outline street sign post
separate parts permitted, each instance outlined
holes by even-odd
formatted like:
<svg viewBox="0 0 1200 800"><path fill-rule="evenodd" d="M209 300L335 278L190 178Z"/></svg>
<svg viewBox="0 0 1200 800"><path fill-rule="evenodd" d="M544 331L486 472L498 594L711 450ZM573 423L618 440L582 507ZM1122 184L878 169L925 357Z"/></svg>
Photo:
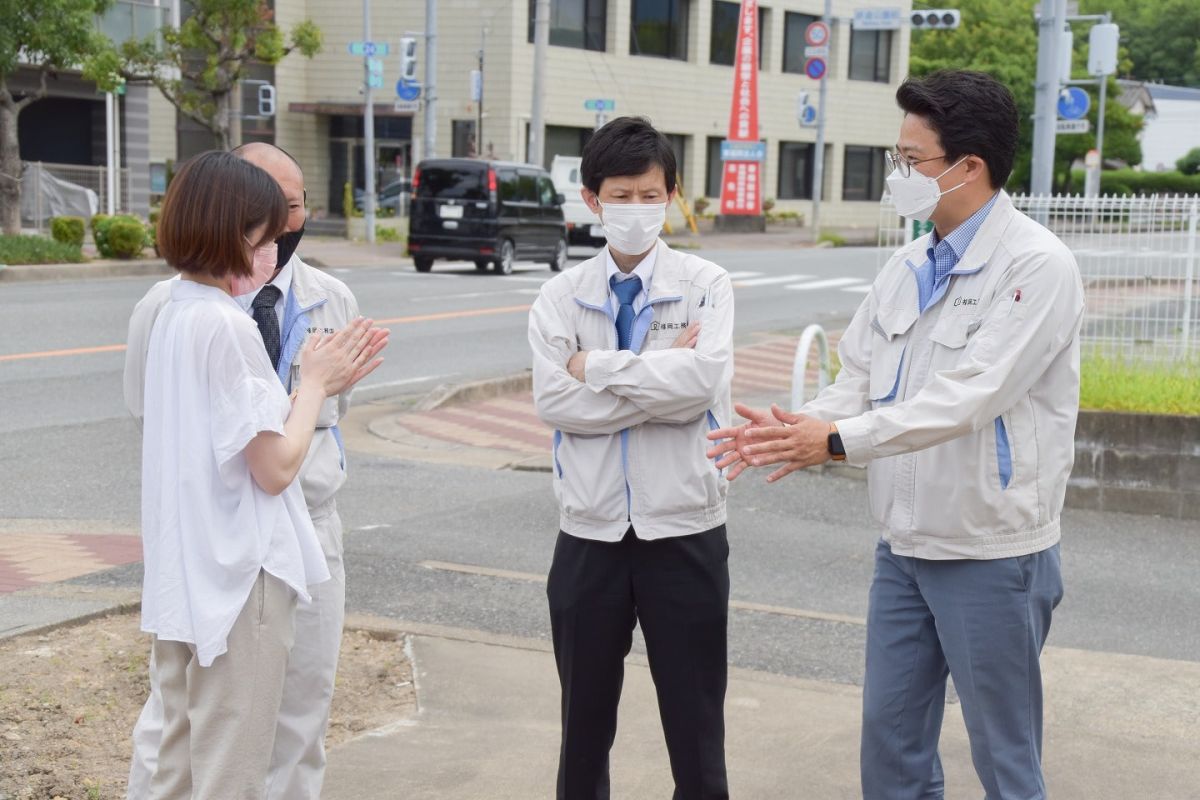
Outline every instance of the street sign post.
<svg viewBox="0 0 1200 800"><path fill-rule="evenodd" d="M855 9L853 19L853 30L899 30L902 25L902 9L898 8L871 8Z"/></svg>
<svg viewBox="0 0 1200 800"><path fill-rule="evenodd" d="M406 82L403 78L396 83L396 94L400 100L409 102L417 100L421 93L421 86L418 84Z"/></svg>
<svg viewBox="0 0 1200 800"><path fill-rule="evenodd" d="M806 75L813 80L820 80L824 77L827 70L827 66L826 61L822 58L813 57L806 60L804 70Z"/></svg>
<svg viewBox="0 0 1200 800"><path fill-rule="evenodd" d="M1061 119L1068 120L1076 120L1084 118L1090 109L1090 96L1084 89L1072 85L1061 93L1057 105L1058 114Z"/></svg>
<svg viewBox="0 0 1200 800"><path fill-rule="evenodd" d="M828 44L830 37L830 28L828 24L822 21L815 21L806 28L805 37L806 43L810 46L824 46Z"/></svg>
<svg viewBox="0 0 1200 800"><path fill-rule="evenodd" d="M1056 126L1055 130L1056 134L1083 134L1090 132L1090 120L1082 119L1077 120L1071 119L1066 120L1061 119L1056 121Z"/></svg>
<svg viewBox="0 0 1200 800"><path fill-rule="evenodd" d="M804 50L804 54L806 58L828 58L830 51L829 46L807 46Z"/></svg>
<svg viewBox="0 0 1200 800"><path fill-rule="evenodd" d="M420 109L420 102L417 100L408 100L398 99L394 101L394 111L404 113L417 113Z"/></svg>
<svg viewBox="0 0 1200 800"><path fill-rule="evenodd" d="M584 108L589 111L600 112L611 111L615 110L615 100L607 99L589 99L584 102Z"/></svg>

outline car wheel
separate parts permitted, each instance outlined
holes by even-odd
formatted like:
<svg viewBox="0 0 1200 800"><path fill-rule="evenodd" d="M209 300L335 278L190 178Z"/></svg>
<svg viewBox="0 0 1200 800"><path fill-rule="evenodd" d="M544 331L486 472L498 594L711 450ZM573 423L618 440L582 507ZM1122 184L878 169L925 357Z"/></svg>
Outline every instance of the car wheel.
<svg viewBox="0 0 1200 800"><path fill-rule="evenodd" d="M568 258L568 245L566 239L560 239L556 247L553 259L549 263L551 271L558 272L567 266Z"/></svg>
<svg viewBox="0 0 1200 800"><path fill-rule="evenodd" d="M512 273L515 260L515 249L512 241L506 239L501 244L498 258L494 266L495 271L501 274L508 275Z"/></svg>
<svg viewBox="0 0 1200 800"><path fill-rule="evenodd" d="M489 267L491 262L487 260L483 259L479 259L474 262L475 268L479 271L486 271Z"/></svg>
<svg viewBox="0 0 1200 800"><path fill-rule="evenodd" d="M429 257L418 257L414 257L414 265L417 271L424 273L428 272L431 270L433 263L433 259Z"/></svg>

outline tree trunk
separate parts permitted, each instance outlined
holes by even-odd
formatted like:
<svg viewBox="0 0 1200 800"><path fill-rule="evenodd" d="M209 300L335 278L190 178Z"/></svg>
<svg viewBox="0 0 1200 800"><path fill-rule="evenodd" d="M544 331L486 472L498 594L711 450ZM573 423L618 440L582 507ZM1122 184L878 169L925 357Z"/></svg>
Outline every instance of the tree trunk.
<svg viewBox="0 0 1200 800"><path fill-rule="evenodd" d="M18 133L18 118L21 108L9 98L0 103L0 225L4 234L15 235L20 233L21 164Z"/></svg>

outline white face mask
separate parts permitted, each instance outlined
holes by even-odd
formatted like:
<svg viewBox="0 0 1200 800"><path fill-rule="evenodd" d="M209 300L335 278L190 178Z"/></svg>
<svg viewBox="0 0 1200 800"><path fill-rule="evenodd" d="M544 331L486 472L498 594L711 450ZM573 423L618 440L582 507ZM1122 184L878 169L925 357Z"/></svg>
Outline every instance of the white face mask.
<svg viewBox="0 0 1200 800"><path fill-rule="evenodd" d="M963 186L964 182L942 192L937 181L969 157L965 156L936 177L927 176L912 168L908 177L903 176L898 168L886 177L886 183L897 212L904 217L924 221L929 220L941 197Z"/></svg>
<svg viewBox="0 0 1200 800"><path fill-rule="evenodd" d="M601 220L609 245L619 253L634 256L647 252L654 246L665 222L666 212L666 204L629 204L611 203L607 205L601 205Z"/></svg>

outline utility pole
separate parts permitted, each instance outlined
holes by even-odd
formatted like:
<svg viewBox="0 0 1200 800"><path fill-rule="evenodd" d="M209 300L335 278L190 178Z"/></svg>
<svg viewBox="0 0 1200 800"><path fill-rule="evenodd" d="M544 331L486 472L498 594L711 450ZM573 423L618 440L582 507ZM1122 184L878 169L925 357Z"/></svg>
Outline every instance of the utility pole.
<svg viewBox="0 0 1200 800"><path fill-rule="evenodd" d="M436 117L436 78L437 0L426 0L426 22L425 37L426 43L425 98L424 150L421 158L428 159L436 157L436 136L437 132Z"/></svg>
<svg viewBox="0 0 1200 800"><path fill-rule="evenodd" d="M527 162L541 167L544 163L545 140L545 72L549 35L549 20L550 4L549 0L536 0L535 13L533 96Z"/></svg>
<svg viewBox="0 0 1200 800"><path fill-rule="evenodd" d="M481 44L478 57L479 84L477 106L476 147L476 158L482 158L484 152L482 123L483 119L483 108L485 84L484 75L484 67L486 40L486 23L481 28Z"/></svg>
<svg viewBox="0 0 1200 800"><path fill-rule="evenodd" d="M1059 49L1063 38L1062 33L1066 24L1066 0L1042 0L1040 17L1038 21L1038 45L1031 182L1031 194L1036 195L1050 195L1052 188L1055 148L1057 109L1060 87L1060 72L1061 66Z"/></svg>
<svg viewBox="0 0 1200 800"><path fill-rule="evenodd" d="M820 79L818 117L814 159L813 182L813 217L811 225L813 241L818 241L820 237L820 229L819 220L824 178L825 137L828 73ZM832 0L825 0L822 20L832 28Z"/></svg>
<svg viewBox="0 0 1200 800"><path fill-rule="evenodd" d="M375 242L375 157L373 100L371 82L370 62L373 51L371 33L370 0L363 0L364 28L363 84L364 106L363 116L364 126L364 170L365 174L364 203L364 216L366 239L369 244Z"/></svg>

